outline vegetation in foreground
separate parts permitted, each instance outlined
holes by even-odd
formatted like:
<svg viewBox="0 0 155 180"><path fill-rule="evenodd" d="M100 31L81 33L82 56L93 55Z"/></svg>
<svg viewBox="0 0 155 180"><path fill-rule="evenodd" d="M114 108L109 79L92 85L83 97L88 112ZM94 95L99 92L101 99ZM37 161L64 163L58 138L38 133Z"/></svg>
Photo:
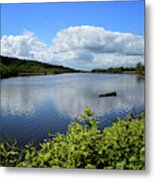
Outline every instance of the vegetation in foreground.
<svg viewBox="0 0 155 180"><path fill-rule="evenodd" d="M15 58L8 57L2 56L0 56L0 70L1 78L4 78L16 76L37 75L55 74L65 73L78 72L80 71L76 70L67 67L55 65L51 65L49 64L36 61L24 60L19 59Z"/></svg>
<svg viewBox="0 0 155 180"><path fill-rule="evenodd" d="M145 154L144 131L144 113L141 113L140 119L132 119L131 117L125 120L119 118L117 123L113 123L111 127L107 127L103 130L99 130L98 126L99 122L94 121L95 116L94 115L89 108L86 108L83 114L81 114L79 119L74 121L68 126L68 130L66 134L61 134L53 135L49 131L49 138L44 142L40 144L39 148L34 146L33 144L27 144L23 149L19 149L16 141L6 140L0 143L0 165L10 167L23 167L62 168L83 168L106 169L120 169L141 170L145 168Z"/></svg>

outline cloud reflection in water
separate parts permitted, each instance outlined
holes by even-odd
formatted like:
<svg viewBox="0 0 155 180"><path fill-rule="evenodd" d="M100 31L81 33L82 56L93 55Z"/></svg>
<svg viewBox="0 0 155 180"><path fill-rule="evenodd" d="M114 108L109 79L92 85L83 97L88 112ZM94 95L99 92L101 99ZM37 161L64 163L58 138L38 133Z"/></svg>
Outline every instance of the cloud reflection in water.
<svg viewBox="0 0 155 180"><path fill-rule="evenodd" d="M13 125L12 131L16 130L20 127L28 127L30 135L33 128L33 133L32 137L35 137L39 130L44 128L44 134L48 128L56 130L63 129L66 125L65 119L73 119L77 117L83 110L88 104L94 112L99 116L110 113L121 112L121 113L129 111L133 108L137 108L140 106L144 106L144 79L140 75L98 74L62 74L64 75L50 76L27 77L19 78L12 78L1 81L1 115L2 128L8 126L7 121L9 118L9 123ZM117 97L113 97L99 98L97 94L111 92L116 90L117 94ZM22 122L23 118L28 119L27 122Z"/></svg>

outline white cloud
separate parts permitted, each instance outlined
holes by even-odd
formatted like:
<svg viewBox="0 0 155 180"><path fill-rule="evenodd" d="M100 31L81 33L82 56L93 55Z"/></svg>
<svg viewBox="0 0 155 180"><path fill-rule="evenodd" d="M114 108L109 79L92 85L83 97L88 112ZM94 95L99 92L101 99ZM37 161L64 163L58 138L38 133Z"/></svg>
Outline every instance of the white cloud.
<svg viewBox="0 0 155 180"><path fill-rule="evenodd" d="M99 68L113 66L132 66L138 62L144 62L144 40L143 36L136 35L129 33L113 32L105 29L101 27L89 26L77 26L75 27L70 27L61 31L57 33L56 37L53 39L52 44L48 46L37 39L37 37L33 34L35 33L27 32L17 36L9 35L11 36L3 36L1 40L2 47L1 54L4 55L30 59L34 59L52 63L59 64L76 68L89 69L98 67Z"/></svg>
<svg viewBox="0 0 155 180"><path fill-rule="evenodd" d="M15 57L29 59L43 60L44 61L48 59L48 56L47 45L38 40L34 33L26 31L23 34L19 35L10 35L8 36L4 35L1 40L1 54L3 55Z"/></svg>
<svg viewBox="0 0 155 180"><path fill-rule="evenodd" d="M128 33L124 33L108 31L103 28L99 27L89 26L80 26L78 27L70 27L59 32L56 37L53 41L53 45L52 47L54 51L54 52L58 53L59 52L73 50L85 50L92 53L117 53L115 52L126 54L136 55L143 54L143 37L135 35Z"/></svg>

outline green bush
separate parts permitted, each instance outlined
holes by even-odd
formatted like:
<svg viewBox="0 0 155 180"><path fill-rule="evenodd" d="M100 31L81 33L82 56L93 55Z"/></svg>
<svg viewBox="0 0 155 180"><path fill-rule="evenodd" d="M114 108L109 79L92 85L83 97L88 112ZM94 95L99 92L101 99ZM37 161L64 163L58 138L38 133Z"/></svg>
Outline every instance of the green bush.
<svg viewBox="0 0 155 180"><path fill-rule="evenodd" d="M86 108L83 114L80 115L79 119L72 122L68 125L68 130L66 134L60 134L52 135L50 131L48 132L49 138L44 142L39 144L39 149L32 144L27 144L23 149L19 149L16 142L11 142L6 140L0 143L0 165L3 166L30 167L37 167L68 168L84 168L107 169L126 169L139 170L144 169L145 165L145 161L144 126L144 113L142 113L140 119L133 119L129 118L125 120L121 119L118 119L118 122L114 123L109 127L107 127L103 130L99 130L98 126L99 122L95 121L95 117L89 108Z"/></svg>

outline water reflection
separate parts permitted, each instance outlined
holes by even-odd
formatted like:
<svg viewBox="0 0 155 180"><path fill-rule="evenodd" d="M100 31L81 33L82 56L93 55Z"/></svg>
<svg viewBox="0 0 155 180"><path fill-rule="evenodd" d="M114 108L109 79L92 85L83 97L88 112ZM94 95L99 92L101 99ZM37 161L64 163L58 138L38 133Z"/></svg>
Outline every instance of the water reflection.
<svg viewBox="0 0 155 180"><path fill-rule="evenodd" d="M99 116L102 116L104 114L120 112L119 113L127 112L134 108L144 107L144 81L143 76L135 75L121 75L117 74L113 75L107 74L63 74L65 75L49 76L30 77L16 78L12 78L1 81L1 130L3 127L3 135L8 131L12 131L12 135L15 131L20 130L21 127L28 128L27 133L29 133L31 137L35 138L35 137L39 132L42 137L41 130L44 134L48 128L56 130L63 130L66 126L70 119L73 119L78 116L88 104L94 112ZM118 96L116 97L99 98L98 94L110 92L112 91L116 91ZM12 125L12 129L9 130L8 126Z"/></svg>
<svg viewBox="0 0 155 180"><path fill-rule="evenodd" d="M138 84L142 83L143 85L145 78L145 76L141 75L137 75L136 77L137 83L140 83Z"/></svg>
<svg viewBox="0 0 155 180"><path fill-rule="evenodd" d="M31 115L35 114L40 107L47 103L47 101L51 103L60 113L69 115L72 118L76 117L84 108L86 105L90 105L91 108L97 113L106 113L112 110L126 109L130 109L132 107L144 104L144 80L142 76L127 75L123 75L124 77L117 75L113 78L109 79L109 77L104 79L95 79L98 78L88 75L92 81L88 81L87 76L83 74L83 81L79 80L74 81L74 79L71 75L72 81L69 76L65 77L71 82L64 82L63 77L61 82L57 84L57 81L48 87L43 88L40 83L38 87L32 85L27 87L18 86L8 87L2 84L1 95L1 111L4 116L9 114L14 115ZM98 94L103 93L109 92L112 91L117 91L117 97L98 98ZM20 80L23 81L27 82L27 77ZM14 83L16 83L16 79L13 79ZM34 78L40 78L39 76Z"/></svg>

